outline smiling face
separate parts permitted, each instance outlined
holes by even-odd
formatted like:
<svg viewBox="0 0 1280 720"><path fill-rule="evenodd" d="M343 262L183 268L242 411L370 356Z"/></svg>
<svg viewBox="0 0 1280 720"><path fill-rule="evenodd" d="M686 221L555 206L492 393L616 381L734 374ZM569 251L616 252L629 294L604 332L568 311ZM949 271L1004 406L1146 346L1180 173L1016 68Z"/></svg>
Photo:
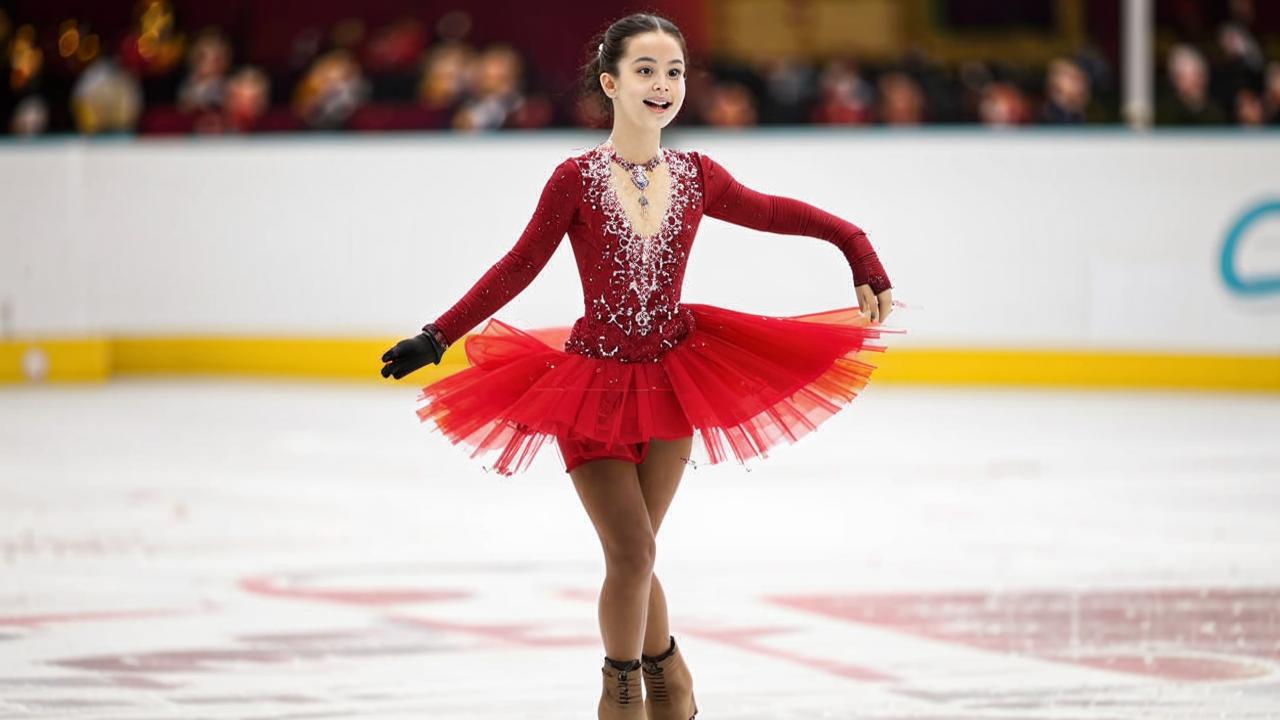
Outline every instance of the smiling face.
<svg viewBox="0 0 1280 720"><path fill-rule="evenodd" d="M674 36L654 31L635 35L627 40L625 53L618 64L618 76L602 72L600 80L603 91L612 99L615 123L622 122L641 127L664 127L673 120L681 107L685 96L685 58L679 42ZM669 103L662 109L657 101Z"/></svg>

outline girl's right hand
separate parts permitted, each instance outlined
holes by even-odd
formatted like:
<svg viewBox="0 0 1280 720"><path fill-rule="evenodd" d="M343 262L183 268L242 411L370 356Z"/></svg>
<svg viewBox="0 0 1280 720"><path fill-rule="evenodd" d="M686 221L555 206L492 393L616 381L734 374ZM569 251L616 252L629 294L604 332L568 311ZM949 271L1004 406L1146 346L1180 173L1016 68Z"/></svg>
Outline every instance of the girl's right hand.
<svg viewBox="0 0 1280 720"><path fill-rule="evenodd" d="M414 337L402 340L383 354L382 359L384 365L380 371L383 378L393 377L397 380L428 364L439 364L447 346L433 332L425 331Z"/></svg>

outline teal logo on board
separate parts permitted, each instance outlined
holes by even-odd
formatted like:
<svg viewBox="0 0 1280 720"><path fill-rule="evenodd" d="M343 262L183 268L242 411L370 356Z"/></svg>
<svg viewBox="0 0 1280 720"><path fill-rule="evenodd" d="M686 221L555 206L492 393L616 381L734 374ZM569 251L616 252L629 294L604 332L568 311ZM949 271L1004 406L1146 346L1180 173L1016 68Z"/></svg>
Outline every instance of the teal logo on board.
<svg viewBox="0 0 1280 720"><path fill-rule="evenodd" d="M1266 274L1249 277L1243 276L1237 271L1236 262L1240 243L1244 234L1251 225L1267 215L1280 215L1280 200L1263 201L1251 207L1234 222L1227 234L1222 248L1220 260L1220 269L1223 281L1230 291L1236 294L1246 296L1257 296L1280 293L1280 274Z"/></svg>

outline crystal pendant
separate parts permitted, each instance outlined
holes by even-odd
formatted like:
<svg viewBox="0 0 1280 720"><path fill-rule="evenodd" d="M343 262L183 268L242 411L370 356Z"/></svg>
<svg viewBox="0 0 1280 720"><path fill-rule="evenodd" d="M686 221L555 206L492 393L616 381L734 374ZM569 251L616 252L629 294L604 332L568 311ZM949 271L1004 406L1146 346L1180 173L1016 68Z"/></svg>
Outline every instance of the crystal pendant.
<svg viewBox="0 0 1280 720"><path fill-rule="evenodd" d="M632 179L635 185L642 191L646 188L649 183L647 176L645 175L644 168L640 166L636 166L632 168Z"/></svg>

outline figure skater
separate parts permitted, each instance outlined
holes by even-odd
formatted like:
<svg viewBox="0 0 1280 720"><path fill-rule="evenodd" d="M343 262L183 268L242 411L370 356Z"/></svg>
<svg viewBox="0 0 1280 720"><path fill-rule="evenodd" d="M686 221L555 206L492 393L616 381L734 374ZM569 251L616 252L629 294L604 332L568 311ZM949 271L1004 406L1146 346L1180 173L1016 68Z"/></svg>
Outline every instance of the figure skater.
<svg viewBox="0 0 1280 720"><path fill-rule="evenodd" d="M494 319L464 343L469 367L423 387L418 416L433 423L452 443L472 447L471 457L496 451L495 471L508 475L525 469L543 442L553 438L603 547L607 567L597 611L605 653L599 719L689 720L697 713L692 676L670 631L665 594L654 571L655 538L690 457L695 431L711 464L733 456L740 463L805 434L853 399L875 368L857 355L886 348L871 342L888 330L877 327L891 313L891 285L865 233L855 225L801 201L749 190L706 154L661 147L659 138L684 103L687 55L683 35L669 20L650 14L634 14L614 22L592 45L584 80L612 112L612 131L606 142L558 163L544 187L532 218L515 244L462 298L415 337L401 341L382 355L382 376L399 378L441 358L444 350L510 301L540 272L567 233L576 260L584 297L584 313L572 326L524 330ZM680 302L686 260L703 215L763 231L820 238L840 249L852 272L858 306L784 318Z"/></svg>

